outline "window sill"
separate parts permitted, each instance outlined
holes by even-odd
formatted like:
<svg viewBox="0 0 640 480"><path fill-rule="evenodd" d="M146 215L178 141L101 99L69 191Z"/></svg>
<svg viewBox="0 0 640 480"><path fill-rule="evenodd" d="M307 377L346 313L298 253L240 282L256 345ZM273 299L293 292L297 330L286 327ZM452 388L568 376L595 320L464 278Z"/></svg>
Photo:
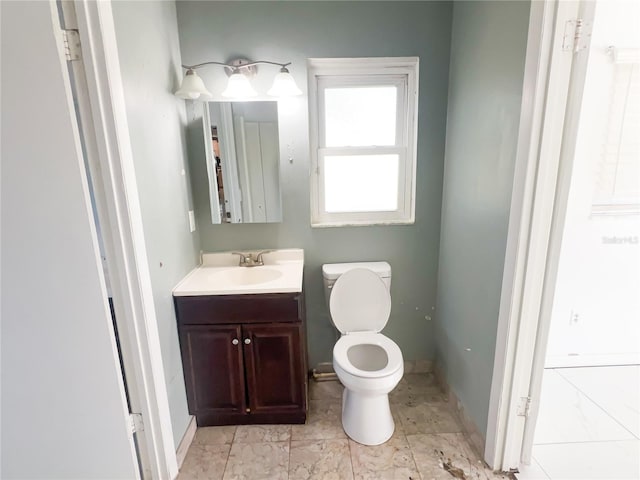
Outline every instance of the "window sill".
<svg viewBox="0 0 640 480"><path fill-rule="evenodd" d="M326 222L312 222L311 225L312 228L322 228L345 227L356 227L379 226L396 226L411 225L415 224L415 219L410 219L408 220L400 220L378 221L362 221Z"/></svg>

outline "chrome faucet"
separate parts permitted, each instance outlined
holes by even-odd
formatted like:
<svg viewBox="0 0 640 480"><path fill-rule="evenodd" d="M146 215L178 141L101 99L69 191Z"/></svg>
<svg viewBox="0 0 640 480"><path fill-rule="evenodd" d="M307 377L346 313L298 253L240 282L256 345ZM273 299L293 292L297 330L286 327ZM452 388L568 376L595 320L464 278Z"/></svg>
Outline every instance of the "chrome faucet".
<svg viewBox="0 0 640 480"><path fill-rule="evenodd" d="M267 253L273 252L273 250L263 250L265 251L258 252L254 258L253 253L232 252L232 254L239 255L239 266L246 267L264 266L263 255Z"/></svg>

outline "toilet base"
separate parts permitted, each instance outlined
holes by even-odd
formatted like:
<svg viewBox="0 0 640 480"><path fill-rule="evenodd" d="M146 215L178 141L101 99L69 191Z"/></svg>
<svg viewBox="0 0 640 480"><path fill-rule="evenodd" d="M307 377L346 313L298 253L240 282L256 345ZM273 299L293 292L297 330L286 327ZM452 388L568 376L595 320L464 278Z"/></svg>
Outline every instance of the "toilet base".
<svg viewBox="0 0 640 480"><path fill-rule="evenodd" d="M359 443L370 446L379 445L390 439L394 432L395 426L389 404L388 394L370 396L351 391L345 388L343 392L342 413L342 424L345 432L350 438Z"/></svg>

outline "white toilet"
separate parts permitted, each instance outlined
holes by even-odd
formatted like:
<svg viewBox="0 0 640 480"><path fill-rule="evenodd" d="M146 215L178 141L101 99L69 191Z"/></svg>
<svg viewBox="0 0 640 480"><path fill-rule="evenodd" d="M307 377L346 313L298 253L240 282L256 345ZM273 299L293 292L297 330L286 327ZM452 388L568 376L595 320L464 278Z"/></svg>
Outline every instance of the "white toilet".
<svg viewBox="0 0 640 480"><path fill-rule="evenodd" d="M394 422L389 408L388 394L395 388L402 377L404 369L402 353L397 345L389 338L380 333L388 321L391 308L391 299L389 290L391 278L391 266L386 262L327 264L322 267L325 289L332 321L342 335L335 345L333 351L333 367L344 387L342 413L342 424L347 435L359 443L366 445L379 445L388 440L394 432Z"/></svg>

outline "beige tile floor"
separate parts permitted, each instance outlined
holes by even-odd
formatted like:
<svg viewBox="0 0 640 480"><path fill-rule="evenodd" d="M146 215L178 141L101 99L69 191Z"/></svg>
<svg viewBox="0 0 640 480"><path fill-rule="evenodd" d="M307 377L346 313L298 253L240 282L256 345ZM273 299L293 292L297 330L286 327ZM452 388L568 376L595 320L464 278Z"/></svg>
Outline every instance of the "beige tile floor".
<svg viewBox="0 0 640 480"><path fill-rule="evenodd" d="M491 480L509 478L491 472L473 451L462 432L459 422L446 403L446 399L430 374L407 374L390 396L391 407L396 423L396 431L389 441L379 447L364 446L347 438L340 422L342 386L337 382L310 382L310 409L307 425L280 425L207 427L198 429L179 474L178 480L282 479L361 480L388 479L392 480L471 479Z"/></svg>

